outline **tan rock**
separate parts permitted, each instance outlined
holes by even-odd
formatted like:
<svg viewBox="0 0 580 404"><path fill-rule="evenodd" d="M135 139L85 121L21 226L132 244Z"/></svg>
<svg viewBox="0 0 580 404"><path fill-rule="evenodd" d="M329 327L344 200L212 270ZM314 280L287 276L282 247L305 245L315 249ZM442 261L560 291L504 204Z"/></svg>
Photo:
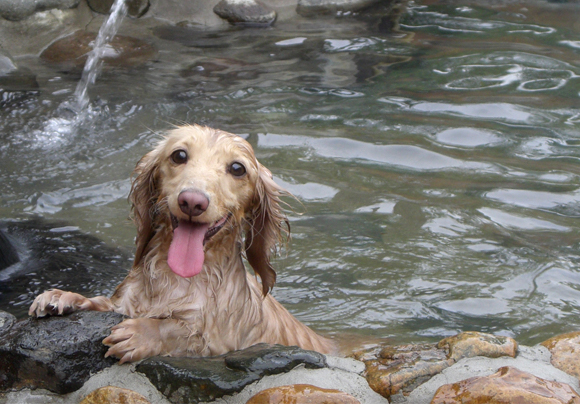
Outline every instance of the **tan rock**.
<svg viewBox="0 0 580 404"><path fill-rule="evenodd" d="M511 367L502 367L495 374L484 377L475 377L455 383L440 386L430 404L453 404L457 403L466 404L508 404L512 403L531 404L556 404L560 403L573 404L580 403L580 396L567 384L542 379L531 374Z"/></svg>
<svg viewBox="0 0 580 404"><path fill-rule="evenodd" d="M387 398L400 392L408 393L418 386L454 363L454 361L447 358L447 350L438 348L430 344L418 345L386 346L379 350L361 351L354 354L355 358L364 361L366 366L366 378L371 388L378 393Z"/></svg>
<svg viewBox="0 0 580 404"><path fill-rule="evenodd" d="M152 404L145 397L131 390L113 386L107 386L98 389L92 392L83 399L79 404Z"/></svg>
<svg viewBox="0 0 580 404"><path fill-rule="evenodd" d="M333 389L325 389L310 385L304 384L296 384L294 385L284 386L267 389L257 394L248 400L246 404L282 404L286 403L299 404L361 404L358 400L349 394Z"/></svg>
<svg viewBox="0 0 580 404"><path fill-rule="evenodd" d="M563 334L544 341L541 345L545 346L551 353L551 361L552 365L565 372L575 377L580 378L580 331Z"/></svg>
<svg viewBox="0 0 580 404"><path fill-rule="evenodd" d="M512 338L477 332L464 332L457 335L443 339L437 344L438 348L444 348L449 350L449 358L457 361L463 358L467 358L477 356L484 356L490 358L495 358L503 356L508 356L515 357L517 353L517 342Z"/></svg>

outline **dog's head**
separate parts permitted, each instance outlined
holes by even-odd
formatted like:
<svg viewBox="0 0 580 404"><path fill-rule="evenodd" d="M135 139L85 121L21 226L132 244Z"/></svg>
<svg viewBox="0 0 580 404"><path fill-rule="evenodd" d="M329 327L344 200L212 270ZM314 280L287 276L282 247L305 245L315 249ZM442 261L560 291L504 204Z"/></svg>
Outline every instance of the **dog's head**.
<svg viewBox="0 0 580 404"><path fill-rule="evenodd" d="M245 233L245 247L247 260L261 279L264 296L274 286L276 275L268 259L288 233L288 221L280 206L280 196L288 193L273 182L270 171L258 162L250 144L240 137L229 133L200 126L183 126L173 130L150 152L143 157L137 165L130 195L134 217L138 229L135 265L139 265L150 250L150 242L161 225L171 226L173 230L168 256L168 264L175 273L184 277L190 277L199 273L203 265L204 250L219 242L228 229L240 229L239 234Z"/></svg>

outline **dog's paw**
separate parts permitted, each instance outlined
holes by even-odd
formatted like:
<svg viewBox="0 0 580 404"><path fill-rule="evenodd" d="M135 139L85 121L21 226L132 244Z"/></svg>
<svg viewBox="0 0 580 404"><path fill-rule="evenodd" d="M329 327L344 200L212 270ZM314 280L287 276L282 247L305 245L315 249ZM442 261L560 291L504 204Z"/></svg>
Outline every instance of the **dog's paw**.
<svg viewBox="0 0 580 404"><path fill-rule="evenodd" d="M147 318L137 318L135 319L128 319L113 327L109 336L103 340L103 344L110 347L106 353L105 357L113 356L119 359L121 364L127 362L133 362L153 356L161 354L161 347L162 343L158 324L160 320Z"/></svg>
<svg viewBox="0 0 580 404"><path fill-rule="evenodd" d="M28 313L30 316L41 317L49 315L61 315L84 309L86 305L90 305L90 300L81 295L56 289L52 289L43 293L36 297L30 308Z"/></svg>

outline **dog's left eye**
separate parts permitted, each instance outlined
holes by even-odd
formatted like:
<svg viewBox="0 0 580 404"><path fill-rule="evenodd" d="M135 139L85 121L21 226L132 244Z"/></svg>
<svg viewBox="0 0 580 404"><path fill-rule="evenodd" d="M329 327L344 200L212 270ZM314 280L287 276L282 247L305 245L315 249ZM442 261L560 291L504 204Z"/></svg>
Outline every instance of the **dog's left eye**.
<svg viewBox="0 0 580 404"><path fill-rule="evenodd" d="M188 161L188 156L186 151L182 149L174 151L171 155L171 160L176 164L184 164Z"/></svg>
<svg viewBox="0 0 580 404"><path fill-rule="evenodd" d="M235 162L230 165L229 170L229 171L232 175L236 177L240 177L244 175L246 173L246 169L241 163Z"/></svg>

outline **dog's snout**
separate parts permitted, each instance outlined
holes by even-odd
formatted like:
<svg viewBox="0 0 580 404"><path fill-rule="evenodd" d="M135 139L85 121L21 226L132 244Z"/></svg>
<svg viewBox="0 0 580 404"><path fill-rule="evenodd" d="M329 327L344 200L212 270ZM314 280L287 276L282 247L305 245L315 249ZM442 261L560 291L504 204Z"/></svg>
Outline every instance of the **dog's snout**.
<svg viewBox="0 0 580 404"><path fill-rule="evenodd" d="M209 198L200 192L186 190L181 192L178 197L178 203L180 208L182 212L191 217L200 215L208 209L209 203Z"/></svg>

